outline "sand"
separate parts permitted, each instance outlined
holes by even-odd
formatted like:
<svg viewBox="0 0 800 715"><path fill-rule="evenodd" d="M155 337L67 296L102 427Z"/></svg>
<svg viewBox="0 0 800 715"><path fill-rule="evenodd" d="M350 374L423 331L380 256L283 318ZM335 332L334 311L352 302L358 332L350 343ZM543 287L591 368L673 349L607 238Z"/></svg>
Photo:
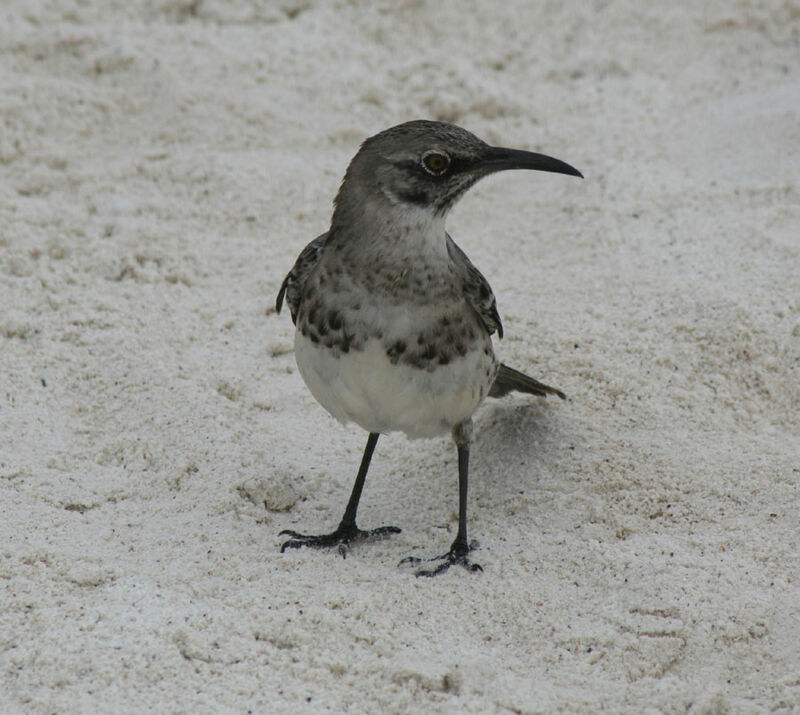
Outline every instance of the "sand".
<svg viewBox="0 0 800 715"><path fill-rule="evenodd" d="M0 10L0 704L2 713L399 712L493 713L578 712L747 713L800 710L800 7L796 1L679 3L571 2L151 0L106 2L10 0ZM397 524L402 535L339 555L312 551L279 552L281 529L322 530L336 525L347 499L366 435L336 422L314 402L293 364L291 319L272 308L279 284L305 242L327 229L333 195L360 140L384 128L419 116L456 122L493 143L546 152L580 167L586 179L514 171L482 182L455 208L447 227L493 285L507 336L496 345L501 359L567 391L569 402L516 396L480 407L472 460L470 528L483 574L454 569L437 579L417 579L399 560L446 551L457 523L456 459L450 441L381 437L362 502L361 525Z"/></svg>

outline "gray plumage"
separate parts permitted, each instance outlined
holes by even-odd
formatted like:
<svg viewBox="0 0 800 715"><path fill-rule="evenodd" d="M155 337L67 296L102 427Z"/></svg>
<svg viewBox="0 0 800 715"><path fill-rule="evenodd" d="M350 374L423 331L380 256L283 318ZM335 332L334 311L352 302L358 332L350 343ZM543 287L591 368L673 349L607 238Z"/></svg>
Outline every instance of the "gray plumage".
<svg viewBox="0 0 800 715"><path fill-rule="evenodd" d="M446 244L464 301L478 317L483 328L489 336L497 332L499 337L503 338L503 327L497 309L495 296L488 282L485 278L448 234ZM306 282L313 273L324 252L329 232L317 237L305 247L281 285L276 301L276 311L280 313L285 298L293 321L296 325L303 298ZM564 393L529 378L525 382L517 376L528 377L508 367L503 374L502 386L493 386L488 394L493 397L500 397L513 390L539 395L556 394L565 399ZM426 340L424 336L416 336L423 349L417 352L419 366L428 366L435 356L426 354L434 349L431 339ZM332 321L326 321L329 314L318 320L316 315L309 318L316 329L315 336L319 337L321 331L328 332ZM448 341L441 339L448 326L444 326L438 325L439 342L446 343L439 347L439 356L443 355ZM537 392L530 389L530 380L541 386ZM346 333L344 326L339 326L337 321L333 321L336 329ZM314 291L308 291L309 301L314 295ZM352 339L347 347L352 347Z"/></svg>
<svg viewBox="0 0 800 715"><path fill-rule="evenodd" d="M304 546L346 546L355 540L397 532L395 526L364 532L355 526L355 516L366 472L379 434L399 430L412 437L430 437L450 430L459 450L459 532L442 564L417 575L436 575L455 563L477 570L467 557L473 546L466 540L466 503L469 444L472 432L472 414L485 397L502 397L513 390L541 396L565 394L497 361L490 336L504 334L493 291L483 275L445 231L445 217L452 206L479 178L505 169L533 169L581 176L572 166L542 154L490 146L462 128L440 122L416 121L396 126L366 140L349 165L335 201L330 230L307 244L281 285L275 304L279 313L285 300L296 328L295 349L297 365L312 394L337 420L355 422L371 433L351 498L339 528L331 534L315 536L291 531L282 549Z"/></svg>

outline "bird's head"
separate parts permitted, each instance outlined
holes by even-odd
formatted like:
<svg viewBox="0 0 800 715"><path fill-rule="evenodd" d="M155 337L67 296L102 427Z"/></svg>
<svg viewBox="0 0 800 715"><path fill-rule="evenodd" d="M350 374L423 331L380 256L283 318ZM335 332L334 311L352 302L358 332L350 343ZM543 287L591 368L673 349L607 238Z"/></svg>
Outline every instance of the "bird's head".
<svg viewBox="0 0 800 715"><path fill-rule="evenodd" d="M335 202L334 223L337 213L368 210L370 199L386 200L396 207L427 211L442 218L460 197L478 180L495 172L512 169L528 169L583 176L578 170L558 159L532 152L491 146L463 128L447 123L423 120L415 120L388 129L365 140L348 168Z"/></svg>

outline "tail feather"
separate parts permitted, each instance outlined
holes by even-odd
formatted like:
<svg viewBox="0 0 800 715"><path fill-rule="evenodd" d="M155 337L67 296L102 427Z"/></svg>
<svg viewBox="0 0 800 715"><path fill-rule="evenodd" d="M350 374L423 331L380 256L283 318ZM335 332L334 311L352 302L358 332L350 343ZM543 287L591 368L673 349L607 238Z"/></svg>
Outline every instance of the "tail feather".
<svg viewBox="0 0 800 715"><path fill-rule="evenodd" d="M542 396L553 393L562 399L566 399L565 393L558 389L544 384L533 378L502 363L489 392L489 396L497 398L502 397L513 391L517 391Z"/></svg>

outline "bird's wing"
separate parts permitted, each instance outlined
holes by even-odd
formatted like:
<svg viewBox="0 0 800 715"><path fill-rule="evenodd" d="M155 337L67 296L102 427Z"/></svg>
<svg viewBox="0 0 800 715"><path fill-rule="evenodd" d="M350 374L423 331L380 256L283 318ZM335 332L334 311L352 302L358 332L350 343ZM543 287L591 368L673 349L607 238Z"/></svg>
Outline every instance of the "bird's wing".
<svg viewBox="0 0 800 715"><path fill-rule="evenodd" d="M313 240L301 251L294 265L283 281L276 300L276 312L280 313L285 296L290 310L293 322L295 322L302 298L303 287L307 278L320 259L326 241L328 237L327 231Z"/></svg>
<svg viewBox="0 0 800 715"><path fill-rule="evenodd" d="M448 234L447 239L448 253L462 279L464 294L466 300L479 316L490 335L497 331L498 337L503 338L503 328L496 304L496 299L488 282L463 251L457 245Z"/></svg>

